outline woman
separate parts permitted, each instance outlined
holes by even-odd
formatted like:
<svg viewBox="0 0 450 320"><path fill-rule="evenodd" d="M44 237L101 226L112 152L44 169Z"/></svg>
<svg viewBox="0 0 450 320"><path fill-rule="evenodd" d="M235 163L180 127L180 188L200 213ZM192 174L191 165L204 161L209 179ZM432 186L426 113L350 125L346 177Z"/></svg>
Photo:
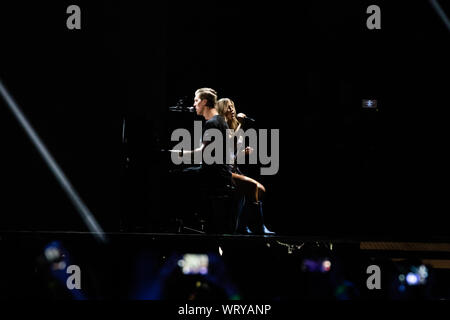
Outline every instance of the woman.
<svg viewBox="0 0 450 320"><path fill-rule="evenodd" d="M238 192L244 196L250 210L249 214L241 214L242 210L239 210L238 218L236 227L238 232L265 234L274 234L264 224L261 198L265 192L264 186L257 181L242 174L237 165L236 160L240 153L250 154L254 150L249 147L244 148L244 138L240 130L245 119L246 115L242 113L236 114L234 103L231 99L223 98L216 103L216 108L219 114L224 117L229 127L233 131L231 138L235 139L234 150L230 150L231 154L230 158L234 160L231 168L232 174L232 181Z"/></svg>

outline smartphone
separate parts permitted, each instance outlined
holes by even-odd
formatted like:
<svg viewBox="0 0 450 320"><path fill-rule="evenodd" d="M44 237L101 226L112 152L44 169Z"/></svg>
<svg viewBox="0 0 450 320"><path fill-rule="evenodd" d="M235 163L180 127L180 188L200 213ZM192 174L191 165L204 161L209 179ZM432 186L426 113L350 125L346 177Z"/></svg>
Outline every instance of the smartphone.
<svg viewBox="0 0 450 320"><path fill-rule="evenodd" d="M208 268L209 260L207 254L184 254L182 259L178 260L178 265L181 269L184 274L202 274L204 275L208 273Z"/></svg>
<svg viewBox="0 0 450 320"><path fill-rule="evenodd" d="M378 101L375 99L363 99L362 102L362 107L366 109L378 109Z"/></svg>

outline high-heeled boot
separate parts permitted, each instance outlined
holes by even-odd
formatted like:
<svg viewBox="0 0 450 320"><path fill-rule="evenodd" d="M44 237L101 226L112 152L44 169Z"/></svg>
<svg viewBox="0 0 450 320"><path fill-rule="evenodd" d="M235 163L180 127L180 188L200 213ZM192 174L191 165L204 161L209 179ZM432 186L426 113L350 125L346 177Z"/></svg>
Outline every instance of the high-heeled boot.
<svg viewBox="0 0 450 320"><path fill-rule="evenodd" d="M265 226L264 221L262 203L261 201L257 201L259 202L254 202L250 203L251 207L250 214L251 212L251 214L248 219L248 225L252 233L259 234L274 234L276 233L271 231Z"/></svg>
<svg viewBox="0 0 450 320"><path fill-rule="evenodd" d="M252 231L250 230L248 226L249 222L249 216L251 215L251 211L247 209L245 197L242 197L239 201L237 212L238 212L236 222L235 233L242 234L252 234Z"/></svg>

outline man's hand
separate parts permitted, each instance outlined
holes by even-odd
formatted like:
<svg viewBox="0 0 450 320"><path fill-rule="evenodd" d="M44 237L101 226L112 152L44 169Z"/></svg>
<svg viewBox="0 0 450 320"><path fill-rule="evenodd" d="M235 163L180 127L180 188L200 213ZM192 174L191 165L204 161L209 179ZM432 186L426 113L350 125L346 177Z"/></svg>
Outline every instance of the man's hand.
<svg viewBox="0 0 450 320"><path fill-rule="evenodd" d="M250 155L254 150L254 149L250 147L246 147L245 149L239 151L237 155L239 157L243 157L245 155Z"/></svg>
<svg viewBox="0 0 450 320"><path fill-rule="evenodd" d="M250 147L246 147L244 151L246 155L250 155L254 150L254 149Z"/></svg>
<svg viewBox="0 0 450 320"><path fill-rule="evenodd" d="M177 154L178 157L181 158L183 157L183 151L181 150L167 150L171 153L173 153Z"/></svg>

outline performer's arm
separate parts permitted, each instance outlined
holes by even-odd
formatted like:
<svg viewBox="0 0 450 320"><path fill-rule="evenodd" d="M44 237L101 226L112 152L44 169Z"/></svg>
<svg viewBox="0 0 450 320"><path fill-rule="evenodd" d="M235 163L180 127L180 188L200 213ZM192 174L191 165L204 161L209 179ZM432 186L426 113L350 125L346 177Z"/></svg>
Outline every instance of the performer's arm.
<svg viewBox="0 0 450 320"><path fill-rule="evenodd" d="M204 149L205 145L205 143L201 143L203 144L199 147L193 150L168 150L173 153L177 153L180 157L183 157L183 155L193 155L200 152Z"/></svg>
<svg viewBox="0 0 450 320"><path fill-rule="evenodd" d="M239 122L238 126L231 135L230 139L231 138L232 138L237 134L240 129L241 129L242 125L243 122L246 117L246 115L242 113L239 113L237 116L238 124Z"/></svg>
<svg viewBox="0 0 450 320"><path fill-rule="evenodd" d="M250 155L254 150L254 149L250 147L246 147L246 148L239 151L238 150L238 154L236 155L241 156L243 156L243 154L248 155Z"/></svg>

